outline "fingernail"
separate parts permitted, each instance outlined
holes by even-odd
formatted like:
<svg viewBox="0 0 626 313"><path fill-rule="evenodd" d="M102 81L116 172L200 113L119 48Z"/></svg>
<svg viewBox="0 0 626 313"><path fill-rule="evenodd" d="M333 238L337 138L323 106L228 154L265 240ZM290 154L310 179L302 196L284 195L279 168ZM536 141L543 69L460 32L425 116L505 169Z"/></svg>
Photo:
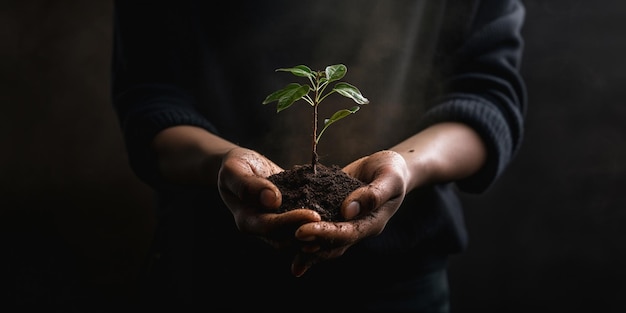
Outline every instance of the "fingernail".
<svg viewBox="0 0 626 313"><path fill-rule="evenodd" d="M348 205L345 210L345 218L347 219L351 219L357 216L360 212L360 204L356 201L354 201L349 204Z"/></svg>
<svg viewBox="0 0 626 313"><path fill-rule="evenodd" d="M274 192L272 190L268 189L263 189L260 194L260 200L261 204L267 207L269 207L273 206L276 200L276 196Z"/></svg>

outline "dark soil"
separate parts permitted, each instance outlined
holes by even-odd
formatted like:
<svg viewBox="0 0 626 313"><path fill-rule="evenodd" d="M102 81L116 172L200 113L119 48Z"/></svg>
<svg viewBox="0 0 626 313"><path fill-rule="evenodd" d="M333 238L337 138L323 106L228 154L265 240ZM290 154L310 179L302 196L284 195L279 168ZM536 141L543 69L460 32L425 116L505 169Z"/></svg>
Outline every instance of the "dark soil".
<svg viewBox="0 0 626 313"><path fill-rule="evenodd" d="M314 175L311 164L303 165L297 165L292 168L271 176L268 179L274 183L280 190L282 194L282 203L279 209L280 212L301 208L307 208L318 212L323 220L330 221L340 221L344 220L340 212L340 208L343 201L349 193L364 185L364 183L348 175L335 165L331 166L326 166L318 163L316 167L318 172Z"/></svg>

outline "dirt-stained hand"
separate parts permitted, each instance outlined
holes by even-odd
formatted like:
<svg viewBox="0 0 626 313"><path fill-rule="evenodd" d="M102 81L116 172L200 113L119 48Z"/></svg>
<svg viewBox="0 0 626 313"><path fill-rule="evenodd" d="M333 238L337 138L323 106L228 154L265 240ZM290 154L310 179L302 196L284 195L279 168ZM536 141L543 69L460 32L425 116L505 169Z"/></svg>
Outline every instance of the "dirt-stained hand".
<svg viewBox="0 0 626 313"><path fill-rule="evenodd" d="M266 178L271 175L283 171L278 165L255 151L243 148L234 148L224 156L218 177L218 186L221 197L232 213L239 230L259 237L274 247L279 249L291 247L296 241L294 234L296 229L306 223L317 222L321 220L319 214L311 210L301 209L279 214L275 212L281 204L281 194L278 188Z"/></svg>
<svg viewBox="0 0 626 313"><path fill-rule="evenodd" d="M359 179L367 184L351 193L344 201L341 210L346 222L318 222L305 224L296 230L296 238L303 243L300 252L296 254L292 263L292 273L296 276L301 276L314 264L343 255L348 248L366 238L380 234L389 220L395 213L404 199L406 193L409 176L409 171L404 158L397 153L389 150L385 150L357 160L342 169L350 175Z"/></svg>

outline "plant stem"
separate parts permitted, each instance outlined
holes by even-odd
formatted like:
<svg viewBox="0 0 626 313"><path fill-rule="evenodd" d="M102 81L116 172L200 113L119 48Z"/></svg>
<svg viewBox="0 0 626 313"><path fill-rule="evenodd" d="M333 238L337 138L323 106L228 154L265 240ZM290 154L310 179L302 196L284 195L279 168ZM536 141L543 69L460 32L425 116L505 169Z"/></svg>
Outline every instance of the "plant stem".
<svg viewBox="0 0 626 313"><path fill-rule="evenodd" d="M317 135L318 113L318 89L316 84L315 88L315 92L313 108L313 119L312 117L313 122L312 147L312 157L311 164L314 176L317 174L317 164L318 160L317 147Z"/></svg>

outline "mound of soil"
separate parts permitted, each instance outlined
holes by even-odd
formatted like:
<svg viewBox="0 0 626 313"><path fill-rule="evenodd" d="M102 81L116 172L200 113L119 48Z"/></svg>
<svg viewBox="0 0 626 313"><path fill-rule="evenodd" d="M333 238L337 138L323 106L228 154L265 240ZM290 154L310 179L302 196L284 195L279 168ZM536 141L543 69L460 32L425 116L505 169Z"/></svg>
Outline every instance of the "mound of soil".
<svg viewBox="0 0 626 313"><path fill-rule="evenodd" d="M348 194L360 187L364 185L364 183L348 175L335 165L331 166L327 166L318 163L316 167L317 171L315 175L314 173L311 164L303 165L297 165L292 168L268 177L280 190L282 194L282 203L279 209L280 212L301 208L307 208L318 212L324 221L343 221L340 211L341 204Z"/></svg>

